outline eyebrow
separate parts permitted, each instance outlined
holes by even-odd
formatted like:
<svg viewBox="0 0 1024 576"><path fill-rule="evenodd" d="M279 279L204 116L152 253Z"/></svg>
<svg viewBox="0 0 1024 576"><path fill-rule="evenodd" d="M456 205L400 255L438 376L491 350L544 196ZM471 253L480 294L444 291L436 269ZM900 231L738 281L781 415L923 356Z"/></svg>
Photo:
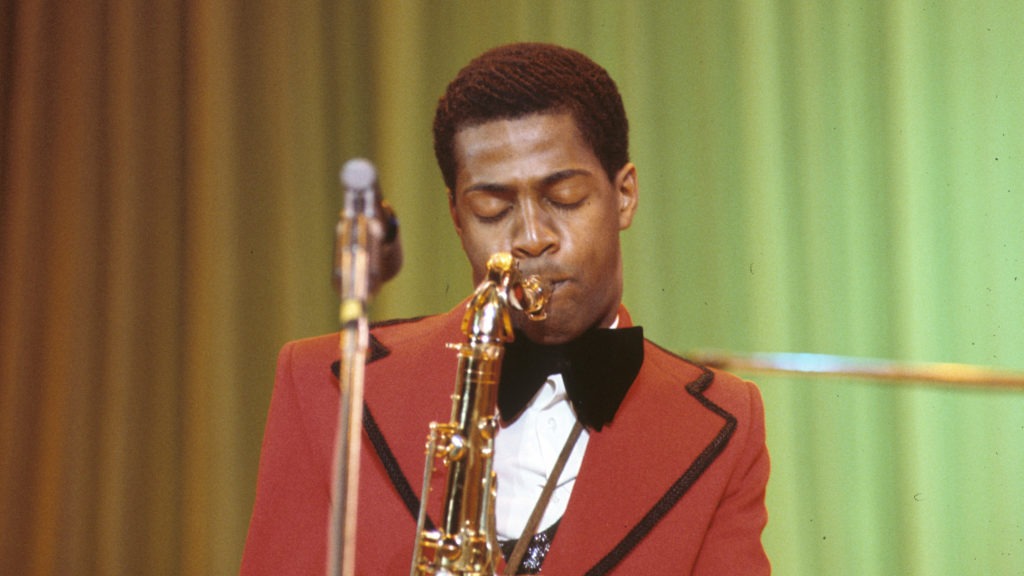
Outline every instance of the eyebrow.
<svg viewBox="0 0 1024 576"><path fill-rule="evenodd" d="M472 192L505 193L509 192L512 188L509 186L504 184L485 182L474 184L464 189L463 193L468 194Z"/></svg>
<svg viewBox="0 0 1024 576"><path fill-rule="evenodd" d="M541 179L540 183L543 188L547 188L576 176L588 176L592 174L589 170L578 168L571 168L563 170L557 171L546 176ZM473 192L482 192L500 194L510 192L512 187L506 184L487 182L482 182L468 186L462 193L467 194Z"/></svg>
<svg viewBox="0 0 1024 576"><path fill-rule="evenodd" d="M576 176L587 176L591 175L591 171L580 168L570 168L552 173L541 180L543 187L549 187L553 185Z"/></svg>

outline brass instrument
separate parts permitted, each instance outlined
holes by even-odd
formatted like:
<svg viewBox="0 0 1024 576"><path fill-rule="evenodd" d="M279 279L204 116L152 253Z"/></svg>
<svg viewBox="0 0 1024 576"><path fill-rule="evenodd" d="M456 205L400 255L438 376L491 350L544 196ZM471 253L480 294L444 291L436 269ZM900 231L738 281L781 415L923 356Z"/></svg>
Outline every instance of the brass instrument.
<svg viewBox="0 0 1024 576"><path fill-rule="evenodd" d="M488 260L488 275L475 290L462 321L462 330L468 341L451 346L458 349L458 367L450 421L431 423L427 440L425 469L415 545L411 569L411 576L429 575L492 576L497 568L499 550L496 537L494 515L496 484L492 458L496 425L497 390L505 344L513 338L510 307L523 311L532 320L544 320L549 291L536 276L523 277L516 261L509 253L496 253ZM440 526L428 529L426 522L431 481L436 459L443 461L447 474Z"/></svg>

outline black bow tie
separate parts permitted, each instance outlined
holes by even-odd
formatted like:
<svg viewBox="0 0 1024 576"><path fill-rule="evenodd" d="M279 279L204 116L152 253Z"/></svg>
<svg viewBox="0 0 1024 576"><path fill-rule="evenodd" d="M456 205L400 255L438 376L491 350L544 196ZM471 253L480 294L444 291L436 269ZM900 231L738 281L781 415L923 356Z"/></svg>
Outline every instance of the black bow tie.
<svg viewBox="0 0 1024 576"><path fill-rule="evenodd" d="M550 375L562 374L568 396L578 418L585 426L598 430L611 421L639 371L643 361L643 329L638 326L619 329L591 329L575 340L564 344L547 346L535 344L518 330L514 341L506 345L498 394L498 406L503 418L510 421L520 414Z"/></svg>

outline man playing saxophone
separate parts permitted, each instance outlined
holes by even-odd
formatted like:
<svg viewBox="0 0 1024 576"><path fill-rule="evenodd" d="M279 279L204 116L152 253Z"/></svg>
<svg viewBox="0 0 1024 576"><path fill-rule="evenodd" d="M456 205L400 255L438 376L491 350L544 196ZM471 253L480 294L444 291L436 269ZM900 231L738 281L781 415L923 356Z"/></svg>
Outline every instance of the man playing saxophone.
<svg viewBox="0 0 1024 576"><path fill-rule="evenodd" d="M434 149L447 191L451 217L477 284L488 276L488 261L495 253L511 253L524 274L537 275L550 285L545 320L531 321L513 310L514 341L508 344L501 371L493 464L497 477L496 540L517 574L585 574L767 574L771 571L760 540L767 518L764 500L769 470L761 398L754 384L692 364L647 341L622 304L623 273L619 234L630 226L639 201L638 169L629 161L627 120L617 88L604 69L577 51L546 44L514 44L490 50L463 67L439 101L434 122ZM408 574L415 540L426 429L451 410L452 381L458 360L444 346L460 340L464 304L445 314L375 326L367 365L356 560L357 574ZM330 497L331 461L338 393L336 336L290 342L281 352L261 458L257 495L242 567L243 575L323 574Z"/></svg>

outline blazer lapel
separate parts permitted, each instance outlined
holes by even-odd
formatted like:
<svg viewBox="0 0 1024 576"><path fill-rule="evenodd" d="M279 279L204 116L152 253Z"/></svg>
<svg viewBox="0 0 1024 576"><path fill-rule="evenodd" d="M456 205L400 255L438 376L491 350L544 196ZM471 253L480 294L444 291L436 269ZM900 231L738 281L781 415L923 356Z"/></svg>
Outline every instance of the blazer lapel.
<svg viewBox="0 0 1024 576"><path fill-rule="evenodd" d="M451 393L454 388L457 360L456 352L446 348L445 344L462 340L460 331L461 311L457 309L444 316L420 321L440 323L432 326L418 326L414 324L404 327L398 340L371 341L371 352L367 366L366 381L373 383L364 389L365 408L363 418L365 436L413 519L417 517L421 497L420 493L424 471L424 444L432 421L447 421L451 411ZM376 368L374 361L386 357L396 373L409 375L408 380L376 377ZM444 489L444 474L434 474L432 486L434 490ZM430 514L436 518L438 504L434 503ZM436 329L447 336L439 342Z"/></svg>
<svg viewBox="0 0 1024 576"><path fill-rule="evenodd" d="M702 393L711 380L711 373L695 366L683 373L664 374L646 362L614 421L604 431L591 434L587 451L568 506L544 565L545 572L556 574L578 573L601 574L611 569L640 542L679 501L725 446L735 425L731 417L703 398ZM651 420L654 414L680 415L669 421ZM645 354L657 353L649 342Z"/></svg>

